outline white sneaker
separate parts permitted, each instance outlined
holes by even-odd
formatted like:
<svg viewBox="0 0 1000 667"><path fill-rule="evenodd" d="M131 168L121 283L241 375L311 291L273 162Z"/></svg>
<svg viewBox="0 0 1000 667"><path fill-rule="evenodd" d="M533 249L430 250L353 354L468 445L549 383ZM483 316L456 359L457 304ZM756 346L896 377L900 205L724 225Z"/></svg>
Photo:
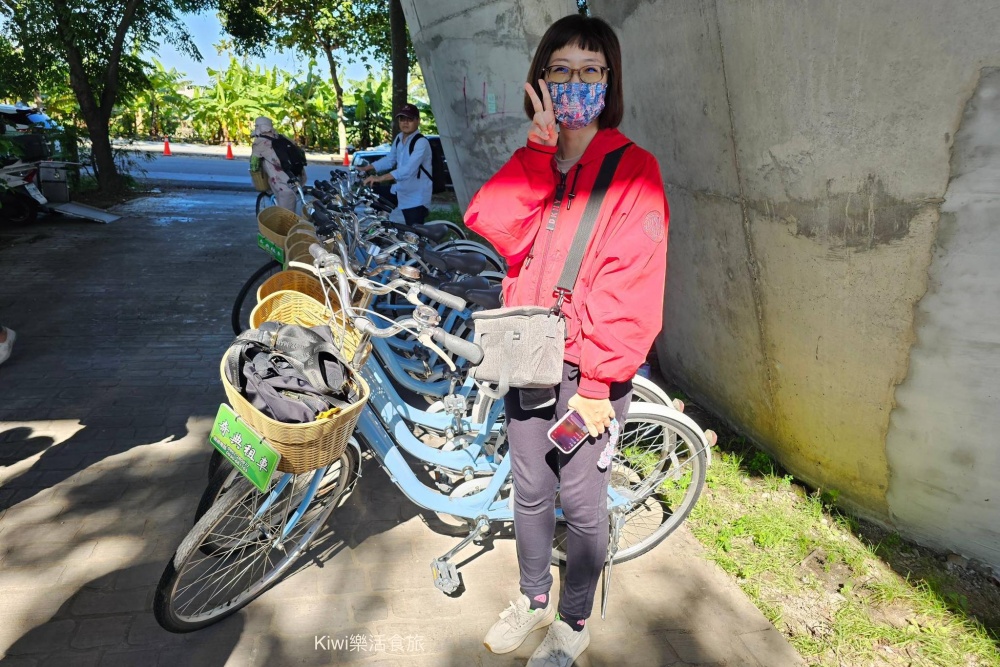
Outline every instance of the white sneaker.
<svg viewBox="0 0 1000 667"><path fill-rule="evenodd" d="M4 327L7 334L6 340L2 343L0 343L0 365L10 357L12 351L13 345L16 339L16 333L8 328Z"/></svg>
<svg viewBox="0 0 1000 667"><path fill-rule="evenodd" d="M551 625L546 636L527 662L527 667L570 667L579 656L586 650L590 642L590 634L587 626L580 632L575 631L561 619L557 619Z"/></svg>
<svg viewBox="0 0 1000 667"><path fill-rule="evenodd" d="M500 613L500 619L488 631L484 640L484 645L492 652L498 654L506 653L514 650L520 646L528 635L535 629L549 625L553 622L556 611L550 594L546 607L535 610L530 610L530 600L523 593L516 602L511 602L509 607Z"/></svg>

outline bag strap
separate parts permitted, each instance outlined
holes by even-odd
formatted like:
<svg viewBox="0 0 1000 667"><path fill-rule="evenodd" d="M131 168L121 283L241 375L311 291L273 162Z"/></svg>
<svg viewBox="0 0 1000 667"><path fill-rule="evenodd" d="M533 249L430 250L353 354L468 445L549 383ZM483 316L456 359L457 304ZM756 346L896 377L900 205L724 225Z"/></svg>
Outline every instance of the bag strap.
<svg viewBox="0 0 1000 667"><path fill-rule="evenodd" d="M502 364L500 372L500 377L495 390L486 382L482 381L476 381L480 391L489 398L496 400L502 399L509 391L509 364ZM510 330L504 332L503 339L503 357L508 358L512 358L514 353L513 349L514 331Z"/></svg>
<svg viewBox="0 0 1000 667"><path fill-rule="evenodd" d="M556 288L559 293L559 303L572 292L580 272L583 260L605 196L625 150L633 144L630 142L605 155L576 232Z"/></svg>
<svg viewBox="0 0 1000 667"><path fill-rule="evenodd" d="M226 355L227 374L232 380L232 384L238 391L242 392L245 386L241 368L243 357L248 347L254 344L266 351L271 351L274 338L272 334L265 330L255 329L250 329L241 333L228 348Z"/></svg>
<svg viewBox="0 0 1000 667"><path fill-rule="evenodd" d="M417 141L425 136L418 132L412 137L408 146L409 155L412 156ZM425 174L428 178L433 180L432 176L422 164L418 168L417 178L419 178L421 173ZM428 145L430 145L428 139Z"/></svg>

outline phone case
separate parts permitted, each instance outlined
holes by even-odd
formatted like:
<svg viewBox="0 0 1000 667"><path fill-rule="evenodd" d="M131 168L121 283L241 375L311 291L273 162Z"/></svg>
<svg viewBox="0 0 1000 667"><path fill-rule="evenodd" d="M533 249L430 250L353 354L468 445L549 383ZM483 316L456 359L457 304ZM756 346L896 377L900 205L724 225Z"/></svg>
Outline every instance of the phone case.
<svg viewBox="0 0 1000 667"><path fill-rule="evenodd" d="M574 410L569 410L548 432L548 437L558 450L565 454L570 454L584 442L589 436L589 432L581 415Z"/></svg>

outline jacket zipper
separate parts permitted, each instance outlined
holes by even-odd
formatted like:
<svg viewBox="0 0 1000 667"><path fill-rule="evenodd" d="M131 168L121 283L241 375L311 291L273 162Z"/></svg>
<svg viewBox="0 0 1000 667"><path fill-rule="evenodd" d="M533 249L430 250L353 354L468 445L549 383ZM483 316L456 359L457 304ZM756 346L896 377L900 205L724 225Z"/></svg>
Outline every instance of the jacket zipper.
<svg viewBox="0 0 1000 667"><path fill-rule="evenodd" d="M546 227L547 234L542 259L542 264L539 270L535 298L533 303L538 304L540 297L541 285L544 274L545 263L550 245L552 234L555 228L556 220L564 198L567 175L566 173L560 173L560 181L556 187L555 198ZM525 266L526 268L533 254L529 256Z"/></svg>

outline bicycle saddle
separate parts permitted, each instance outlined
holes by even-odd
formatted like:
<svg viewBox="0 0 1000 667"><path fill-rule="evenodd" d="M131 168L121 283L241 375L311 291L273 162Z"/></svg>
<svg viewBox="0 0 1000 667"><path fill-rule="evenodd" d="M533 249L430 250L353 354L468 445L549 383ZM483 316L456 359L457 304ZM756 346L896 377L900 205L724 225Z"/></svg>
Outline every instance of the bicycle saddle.
<svg viewBox="0 0 1000 667"><path fill-rule="evenodd" d="M447 225L436 223L412 226L399 223L388 223L397 230L412 232L423 238L432 242L437 243L443 240L451 230Z"/></svg>
<svg viewBox="0 0 1000 667"><path fill-rule="evenodd" d="M445 252L436 252L425 248L420 255L425 262L440 270L451 271L457 271L471 276L475 276L487 268L487 262L484 256L473 253Z"/></svg>
<svg viewBox="0 0 1000 667"><path fill-rule="evenodd" d="M487 289L473 289L467 290L463 297L467 302L475 304L487 309L495 309L501 307L501 286L498 285Z"/></svg>
<svg viewBox="0 0 1000 667"><path fill-rule="evenodd" d="M438 289L459 297L464 298L469 290L486 290L490 288L492 284L484 277L474 276L458 281L444 282L439 285Z"/></svg>

